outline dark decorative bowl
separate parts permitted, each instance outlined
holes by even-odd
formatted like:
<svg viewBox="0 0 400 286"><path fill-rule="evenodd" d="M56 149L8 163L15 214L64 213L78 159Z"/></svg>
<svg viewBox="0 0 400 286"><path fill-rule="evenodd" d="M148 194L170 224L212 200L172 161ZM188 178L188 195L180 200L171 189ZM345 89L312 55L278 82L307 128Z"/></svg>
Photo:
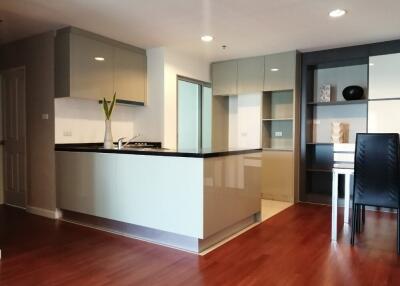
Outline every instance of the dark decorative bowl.
<svg viewBox="0 0 400 286"><path fill-rule="evenodd" d="M353 85L351 86L347 86L347 87L343 89L342 94L345 99L349 101L352 100L358 100L362 98L363 96L363 88L360 86Z"/></svg>

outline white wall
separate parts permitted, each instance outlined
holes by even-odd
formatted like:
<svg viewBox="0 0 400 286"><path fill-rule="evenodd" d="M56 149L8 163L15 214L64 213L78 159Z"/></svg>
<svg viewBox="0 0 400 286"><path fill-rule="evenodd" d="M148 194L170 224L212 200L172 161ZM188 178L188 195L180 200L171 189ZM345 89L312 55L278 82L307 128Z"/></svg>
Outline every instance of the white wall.
<svg viewBox="0 0 400 286"><path fill-rule="evenodd" d="M164 98L164 48L147 49L147 103L145 107L134 107L134 134L138 133L143 134L138 141L144 141L163 142L163 136Z"/></svg>
<svg viewBox="0 0 400 286"><path fill-rule="evenodd" d="M231 96L229 99L229 148L260 148L261 142L261 113L262 93L254 93L252 94L243 94L236 96Z"/></svg>
<svg viewBox="0 0 400 286"><path fill-rule="evenodd" d="M207 82L210 82L210 63L201 59L195 58L191 56L183 54L180 52L169 49L165 49L165 54L164 85L165 89L164 100L164 146L167 148L176 148L177 144L177 76L179 75Z"/></svg>
<svg viewBox="0 0 400 286"><path fill-rule="evenodd" d="M95 101L71 98L59 98L55 100L55 143L80 143L103 142L104 138L104 115L102 105ZM128 137L133 135L134 129L134 108L122 105L116 105L115 109L112 116L112 127L113 139L116 140L120 137Z"/></svg>

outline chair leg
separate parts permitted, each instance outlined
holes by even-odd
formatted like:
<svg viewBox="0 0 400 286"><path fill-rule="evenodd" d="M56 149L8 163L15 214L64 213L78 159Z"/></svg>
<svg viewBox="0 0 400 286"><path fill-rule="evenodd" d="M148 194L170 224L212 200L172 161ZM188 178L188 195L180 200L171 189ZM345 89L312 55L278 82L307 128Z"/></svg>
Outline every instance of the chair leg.
<svg viewBox="0 0 400 286"><path fill-rule="evenodd" d="M353 203L352 214L352 219L351 236L351 245L354 245L355 236L355 232L357 216L357 208L356 204Z"/></svg>
<svg viewBox="0 0 400 286"><path fill-rule="evenodd" d="M361 219L360 215L360 211L361 207L360 205L356 205L356 225L355 229L356 233L360 233L360 219Z"/></svg>
<svg viewBox="0 0 400 286"><path fill-rule="evenodd" d="M365 205L362 205L362 224L365 224Z"/></svg>
<svg viewBox="0 0 400 286"><path fill-rule="evenodd" d="M400 209L397 209L397 254L400 255Z"/></svg>

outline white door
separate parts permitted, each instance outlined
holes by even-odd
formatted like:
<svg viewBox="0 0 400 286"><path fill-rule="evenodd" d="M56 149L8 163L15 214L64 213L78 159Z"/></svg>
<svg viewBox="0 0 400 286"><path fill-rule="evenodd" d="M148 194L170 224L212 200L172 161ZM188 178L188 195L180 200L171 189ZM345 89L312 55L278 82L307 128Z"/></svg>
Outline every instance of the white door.
<svg viewBox="0 0 400 286"><path fill-rule="evenodd" d="M26 112L25 103L25 68L18 68L2 73L2 101L3 121L4 157L3 161L4 171L4 187L5 203L21 207L26 207L26 191L27 187L26 178L26 123L25 116Z"/></svg>

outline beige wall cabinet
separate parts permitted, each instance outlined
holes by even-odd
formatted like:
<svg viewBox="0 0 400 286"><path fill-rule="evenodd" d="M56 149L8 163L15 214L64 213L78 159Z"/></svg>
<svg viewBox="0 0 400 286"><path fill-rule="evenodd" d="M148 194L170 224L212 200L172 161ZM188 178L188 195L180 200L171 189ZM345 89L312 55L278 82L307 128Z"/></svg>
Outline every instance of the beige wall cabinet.
<svg viewBox="0 0 400 286"><path fill-rule="evenodd" d="M69 46L70 50L69 65L69 77L70 81L69 96L78 98L89 99L94 99L98 100L104 97L109 99L112 95L114 90L113 83L113 47L100 41L95 40L81 35L71 34L69 36L70 43ZM95 60L96 57L100 57L104 58L104 61L99 61Z"/></svg>
<svg viewBox="0 0 400 286"><path fill-rule="evenodd" d="M293 190L294 188L294 160L292 152L278 151L264 151L263 154L262 167L263 165L262 172L262 195L263 199L277 200L280 201L294 202L294 194Z"/></svg>
<svg viewBox="0 0 400 286"><path fill-rule="evenodd" d="M295 88L295 84L296 62L297 53L295 51L275 54L265 56L265 69L264 90L269 91L290 90Z"/></svg>
<svg viewBox="0 0 400 286"><path fill-rule="evenodd" d="M144 105L146 98L146 94L147 62L145 50L131 46L81 30L72 27L58 30L56 38L56 61L55 65L56 73L56 97L70 97L97 100L101 100L104 97L110 99L115 91L117 94L117 98L121 102Z"/></svg>
<svg viewBox="0 0 400 286"><path fill-rule="evenodd" d="M264 56L256 57L242 59L238 60L238 82L237 93L240 94L259 92L263 91L264 75Z"/></svg>
<svg viewBox="0 0 400 286"><path fill-rule="evenodd" d="M147 67L146 56L142 54L136 53L124 48L115 47L114 50L114 88L117 93L118 98L121 100L131 101L144 103L146 98L146 73Z"/></svg>
<svg viewBox="0 0 400 286"><path fill-rule="evenodd" d="M238 61L234 60L232 61L228 61L213 63L211 68L212 70L212 87L213 95L237 95L237 87L238 65Z"/></svg>

